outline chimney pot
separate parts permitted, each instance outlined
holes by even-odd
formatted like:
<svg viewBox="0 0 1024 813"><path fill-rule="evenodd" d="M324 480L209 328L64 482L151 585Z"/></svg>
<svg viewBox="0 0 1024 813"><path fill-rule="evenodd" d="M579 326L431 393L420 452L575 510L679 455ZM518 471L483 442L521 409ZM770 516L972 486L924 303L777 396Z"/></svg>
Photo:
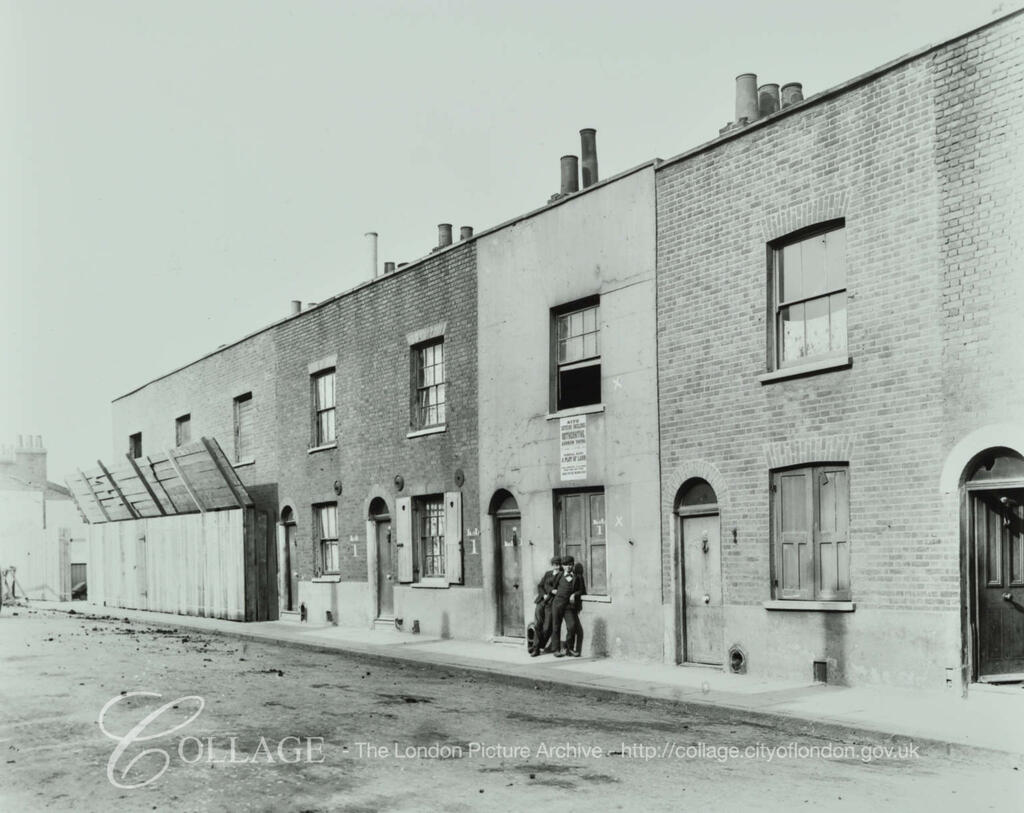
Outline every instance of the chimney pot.
<svg viewBox="0 0 1024 813"><path fill-rule="evenodd" d="M460 240L465 240L471 238L473 235L473 226L460 226Z"/></svg>
<svg viewBox="0 0 1024 813"><path fill-rule="evenodd" d="M598 182L598 164L596 146L596 130L591 128L580 129L581 145L581 163L582 185L584 189Z"/></svg>
<svg viewBox="0 0 1024 813"><path fill-rule="evenodd" d="M452 224L446 223L438 224L438 248L443 248L452 245Z"/></svg>
<svg viewBox="0 0 1024 813"><path fill-rule="evenodd" d="M784 109L803 100L802 84L797 82L784 84L781 89L781 108Z"/></svg>
<svg viewBox="0 0 1024 813"><path fill-rule="evenodd" d="M736 77L735 120L738 125L744 118L748 123L758 120L758 105L757 82L756 74L750 73L744 73Z"/></svg>
<svg viewBox="0 0 1024 813"><path fill-rule="evenodd" d="M290 304L291 306L291 315L294 315L300 313L302 309L302 304L300 300L292 300Z"/></svg>
<svg viewBox="0 0 1024 813"><path fill-rule="evenodd" d="M579 191L579 182L578 159L576 155L565 155L560 158L561 170L561 195L568 195Z"/></svg>
<svg viewBox="0 0 1024 813"><path fill-rule="evenodd" d="M758 90L758 100L759 116L762 118L774 114L780 110L780 96L779 85L775 83L769 83L761 86Z"/></svg>
<svg viewBox="0 0 1024 813"><path fill-rule="evenodd" d="M374 278L378 276L378 259L377 252L378 234L375 232L368 232L364 234L367 239L367 254L370 267L370 279Z"/></svg>
<svg viewBox="0 0 1024 813"><path fill-rule="evenodd" d="M386 275L395 272L395 262L391 261L386 261L384 264L384 274Z"/></svg>

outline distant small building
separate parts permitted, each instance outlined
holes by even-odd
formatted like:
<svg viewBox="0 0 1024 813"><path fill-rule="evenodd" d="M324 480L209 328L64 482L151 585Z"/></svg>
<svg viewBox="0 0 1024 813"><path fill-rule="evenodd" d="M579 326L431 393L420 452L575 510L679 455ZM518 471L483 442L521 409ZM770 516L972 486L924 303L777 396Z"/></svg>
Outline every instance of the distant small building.
<svg viewBox="0 0 1024 813"><path fill-rule="evenodd" d="M16 595L23 595L31 599L65 600L86 597L88 553L87 530L66 487L47 480L47 453L40 436L19 436L17 445L0 447L0 569L14 568Z"/></svg>

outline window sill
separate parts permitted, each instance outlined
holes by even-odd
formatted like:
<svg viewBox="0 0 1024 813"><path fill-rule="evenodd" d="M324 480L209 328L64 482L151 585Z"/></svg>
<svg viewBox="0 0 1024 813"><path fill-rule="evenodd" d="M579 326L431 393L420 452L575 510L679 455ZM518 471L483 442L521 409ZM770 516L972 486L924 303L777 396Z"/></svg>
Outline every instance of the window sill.
<svg viewBox="0 0 1024 813"><path fill-rule="evenodd" d="M406 436L408 439L435 434L447 432L447 425L445 424L408 432Z"/></svg>
<svg viewBox="0 0 1024 813"><path fill-rule="evenodd" d="M238 468L255 464L255 459L253 458L246 459L237 461L232 464L234 468Z"/></svg>
<svg viewBox="0 0 1024 813"><path fill-rule="evenodd" d="M331 575L326 575L312 578L313 583L341 583L341 574L333 574Z"/></svg>
<svg viewBox="0 0 1024 813"><path fill-rule="evenodd" d="M758 381L763 384L807 375L852 367L852 356L848 356L832 357L813 362L785 367L759 376Z"/></svg>
<svg viewBox="0 0 1024 813"><path fill-rule="evenodd" d="M545 419L550 421L572 416L601 413L605 412L605 405L600 403L562 410L547 414Z"/></svg>
<svg viewBox="0 0 1024 813"><path fill-rule="evenodd" d="M602 603L611 604L611 597L604 595L585 595L581 597L583 602Z"/></svg>
<svg viewBox="0 0 1024 813"><path fill-rule="evenodd" d="M774 600L765 602L763 606L767 610L798 611L839 612L854 612L856 604L851 601L820 601L798 600Z"/></svg>
<svg viewBox="0 0 1024 813"><path fill-rule="evenodd" d="M318 452L337 448L337 441L331 443L319 446L309 447L306 453L311 454Z"/></svg>
<svg viewBox="0 0 1024 813"><path fill-rule="evenodd" d="M448 582L444 579L438 578L431 578L411 583L409 586L416 589L448 589L450 586Z"/></svg>

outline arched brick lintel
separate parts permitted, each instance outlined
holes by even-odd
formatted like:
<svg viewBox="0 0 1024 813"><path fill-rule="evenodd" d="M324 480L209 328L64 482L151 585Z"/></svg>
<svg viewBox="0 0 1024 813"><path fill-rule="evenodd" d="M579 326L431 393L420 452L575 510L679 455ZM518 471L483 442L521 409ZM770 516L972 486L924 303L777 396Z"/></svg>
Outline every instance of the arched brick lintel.
<svg viewBox="0 0 1024 813"><path fill-rule="evenodd" d="M696 459L682 462L663 478L662 500L666 511L670 513L674 508L675 499L681 486L687 481L696 478L704 479L711 485L715 492L720 511L724 511L727 507L729 498L726 480L715 466L709 462L701 459Z"/></svg>
<svg viewBox="0 0 1024 813"><path fill-rule="evenodd" d="M801 229L821 223L846 217L848 205L848 192L844 190L823 195L813 200L776 210L766 211L761 222L762 237L766 243L779 239Z"/></svg>
<svg viewBox="0 0 1024 813"><path fill-rule="evenodd" d="M298 518L299 516L296 501L290 498L279 500L279 509L275 522L280 524L282 520L281 519L287 509L291 509L294 524L298 524Z"/></svg>
<svg viewBox="0 0 1024 813"><path fill-rule="evenodd" d="M363 503L363 518L369 518L370 514L370 506L374 499L380 498L387 504L389 515L394 516L395 508L395 502L389 490L384 486L380 484L373 484L367 491Z"/></svg>
<svg viewBox="0 0 1024 813"><path fill-rule="evenodd" d="M1024 426L1014 423L990 424L975 430L964 437L953 447L947 456L940 477L939 485L940 493L949 494L958 490L966 466L974 456L988 448L999 447L1008 447L1024 456Z"/></svg>
<svg viewBox="0 0 1024 813"><path fill-rule="evenodd" d="M793 466L827 462L849 462L853 456L854 444L850 437L840 436L822 436L765 444L763 448L767 469L771 470Z"/></svg>

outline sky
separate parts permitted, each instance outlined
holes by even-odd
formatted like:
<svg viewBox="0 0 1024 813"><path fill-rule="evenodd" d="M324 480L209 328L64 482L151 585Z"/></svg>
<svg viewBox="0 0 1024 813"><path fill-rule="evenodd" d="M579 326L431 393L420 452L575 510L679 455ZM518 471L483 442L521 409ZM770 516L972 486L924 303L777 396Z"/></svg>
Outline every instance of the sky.
<svg viewBox="0 0 1024 813"><path fill-rule="evenodd" d="M0 0L0 377L0 445L14 443L18 435L41 435L49 454L50 480L114 457L110 403L114 398L287 315L291 300L320 301L370 278L365 232L380 233L380 261L415 261L437 243L437 223L474 226L478 231L544 204L559 185L559 156L579 153L579 129L596 127L600 176L608 177L655 157L668 158L713 138L734 115L734 76L754 71L760 83L801 81L808 97L910 52L969 30L1019 7L1020 2L927 0L669 2L386 0Z"/></svg>

